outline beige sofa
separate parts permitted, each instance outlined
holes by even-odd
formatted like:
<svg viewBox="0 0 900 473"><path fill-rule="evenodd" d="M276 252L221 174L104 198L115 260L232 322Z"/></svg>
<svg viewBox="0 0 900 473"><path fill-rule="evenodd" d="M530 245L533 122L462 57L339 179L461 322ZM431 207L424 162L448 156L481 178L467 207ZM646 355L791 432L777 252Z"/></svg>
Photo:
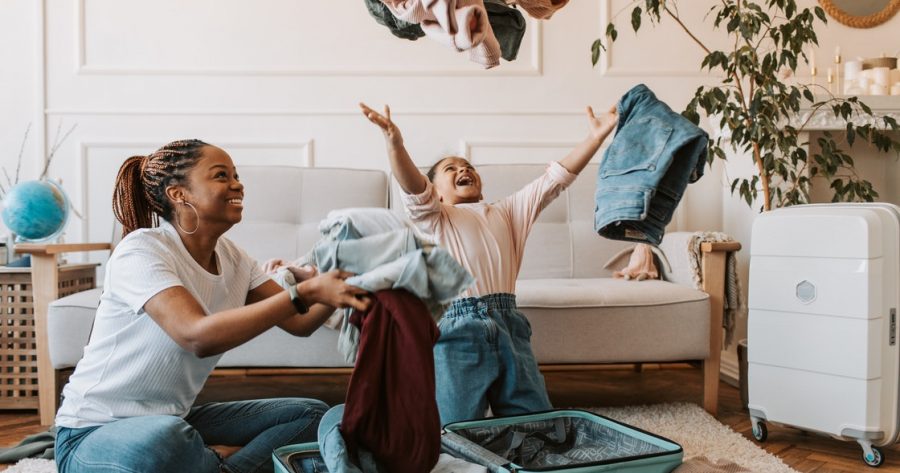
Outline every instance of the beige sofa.
<svg viewBox="0 0 900 473"><path fill-rule="evenodd" d="M717 405L725 251L740 248L737 244L704 244L704 292L693 288L687 253L687 233L668 233L662 246L672 266L665 281L628 281L612 279L603 266L611 256L631 244L603 239L593 231L593 196L598 168L591 164L569 189L544 210L529 238L516 292L519 306L532 323L534 352L542 365L583 365L700 360L704 370L704 408L714 414ZM332 208L397 206L396 187L390 188L388 175L380 171L314 168L244 166L240 170L246 189L244 220L226 235L261 261L272 257L293 258L305 253L318 240L317 224ZM323 327L308 338L295 338L276 328L225 354L217 367L242 374L261 367L278 373L349 368L337 351L337 332ZM55 300L48 309L48 333L51 364L57 371L75 366L88 339L100 288ZM485 199L492 200L512 192L542 173L545 165L483 165L478 168L486 183Z"/></svg>

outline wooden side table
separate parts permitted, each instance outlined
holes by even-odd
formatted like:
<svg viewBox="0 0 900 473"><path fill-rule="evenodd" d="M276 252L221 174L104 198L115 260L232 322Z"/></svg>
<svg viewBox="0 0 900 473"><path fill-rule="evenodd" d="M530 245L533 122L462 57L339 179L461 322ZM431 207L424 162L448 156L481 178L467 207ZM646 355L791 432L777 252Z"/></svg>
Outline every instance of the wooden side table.
<svg viewBox="0 0 900 473"><path fill-rule="evenodd" d="M91 275L90 287L72 286L60 288L60 282L66 282L65 272L70 266L59 266L56 261L59 254L70 252L80 252L112 249L110 243L84 243L80 244L17 244L15 248L16 253L27 253L31 255L31 271L32 284L38 389L38 408L42 425L53 425L56 409L56 375L50 361L47 331L47 315L49 303L62 296L94 287L93 275ZM86 265L94 271L95 264ZM12 269L30 269L28 268L8 268Z"/></svg>

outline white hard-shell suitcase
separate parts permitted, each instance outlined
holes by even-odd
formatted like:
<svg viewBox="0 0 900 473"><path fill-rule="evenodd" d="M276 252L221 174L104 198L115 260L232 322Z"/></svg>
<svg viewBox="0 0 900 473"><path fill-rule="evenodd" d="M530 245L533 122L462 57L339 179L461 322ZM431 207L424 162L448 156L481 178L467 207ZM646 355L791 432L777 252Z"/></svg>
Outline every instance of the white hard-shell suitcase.
<svg viewBox="0 0 900 473"><path fill-rule="evenodd" d="M830 435L838 439L858 441L863 450L863 460L870 466L879 466L885 459L879 447L895 443L900 435L898 421L898 367L897 310L900 305L900 207L890 204L861 203L804 205L767 212L756 219L752 232L749 289L748 350L749 374L749 409L755 438L763 442L767 436L766 421Z"/></svg>

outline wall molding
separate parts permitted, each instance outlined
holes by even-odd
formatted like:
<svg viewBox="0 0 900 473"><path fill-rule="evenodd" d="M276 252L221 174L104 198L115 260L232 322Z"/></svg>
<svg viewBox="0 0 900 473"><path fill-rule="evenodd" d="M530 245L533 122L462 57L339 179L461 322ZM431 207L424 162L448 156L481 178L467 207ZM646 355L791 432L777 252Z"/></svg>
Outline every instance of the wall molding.
<svg viewBox="0 0 900 473"><path fill-rule="evenodd" d="M478 148L508 149L513 148L540 149L571 149L578 145L578 141L556 140L526 141L504 140L466 140L464 139L459 141L459 151L460 155L473 164L493 164L491 163L476 163L472 161L472 148Z"/></svg>
<svg viewBox="0 0 900 473"><path fill-rule="evenodd" d="M578 141L556 140L528 141L500 140L466 140L464 139L459 141L459 150L461 155L466 159L471 161L471 152L473 148L489 148L500 149L519 148L542 149L549 149L558 148L571 149L578 145ZM489 163L480 163L483 164L491 164Z"/></svg>
<svg viewBox="0 0 900 473"><path fill-rule="evenodd" d="M600 68L600 75L608 77L685 77L694 79L708 77L708 74L703 73L697 69L670 69L648 68L634 68L616 67L613 63L612 57L614 53L614 43L610 44L608 38L606 38L606 27L610 22L613 16L612 7L612 0L604 0L600 15L600 24L598 30L598 38L603 38L607 49L601 53L599 62ZM627 26L629 33L631 30L630 22ZM624 41L620 37L619 42Z"/></svg>
<svg viewBox="0 0 900 473"><path fill-rule="evenodd" d="M78 198L78 208L83 216L80 236L82 241L88 241L88 232L90 225L90 210L88 206L89 195L88 170L88 157L90 149L103 149L129 147L140 147L149 150L157 149L163 143L171 140L164 137L158 140L145 139L130 141L103 138L99 139L82 140L77 142L76 171L76 181L79 187ZM301 159L296 167L314 167L314 139L299 141L232 141L228 140L216 141L216 145L226 150L233 149L293 149L302 150Z"/></svg>
<svg viewBox="0 0 900 473"><path fill-rule="evenodd" d="M720 364L720 377L724 381L733 386L739 386L739 365L736 356L731 351L723 351Z"/></svg>
<svg viewBox="0 0 900 473"><path fill-rule="evenodd" d="M480 65L470 63L470 69L439 68L427 69L405 68L382 68L374 69L352 68L262 67L209 67L187 68L122 67L87 64L86 53L86 19L85 4L87 0L76 0L75 45L76 75L154 76L158 75L175 76L367 76L441 77L452 76L484 76L484 72ZM542 22L526 16L526 33L533 46L528 69L514 70L502 66L510 64L502 60L500 66L489 73L493 76L539 76L543 74L543 29ZM452 49L445 47L447 54L455 54Z"/></svg>

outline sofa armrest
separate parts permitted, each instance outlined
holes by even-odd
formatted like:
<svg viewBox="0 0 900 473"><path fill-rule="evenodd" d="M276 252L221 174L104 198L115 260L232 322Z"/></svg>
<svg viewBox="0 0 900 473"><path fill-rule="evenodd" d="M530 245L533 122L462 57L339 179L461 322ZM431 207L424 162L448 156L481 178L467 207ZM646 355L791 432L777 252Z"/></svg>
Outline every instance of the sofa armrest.
<svg viewBox="0 0 900 473"><path fill-rule="evenodd" d="M735 241L721 242L705 241L700 244L700 255L701 261L695 261L696 257L692 254L691 245L696 233L692 232L670 232L665 234L659 247L668 260L670 270L664 274L664 280L694 288L702 289L706 282L713 280L724 281L724 267L721 274L712 274L706 275L702 262L707 254L720 254L724 257L730 252L735 252L741 250L741 244Z"/></svg>
<svg viewBox="0 0 900 473"><path fill-rule="evenodd" d="M689 247L690 242L693 236L693 232L667 232L658 248L663 252L670 266L670 271L665 273L662 277L667 281L690 287L696 287L694 280L694 273L690 264L691 254Z"/></svg>

